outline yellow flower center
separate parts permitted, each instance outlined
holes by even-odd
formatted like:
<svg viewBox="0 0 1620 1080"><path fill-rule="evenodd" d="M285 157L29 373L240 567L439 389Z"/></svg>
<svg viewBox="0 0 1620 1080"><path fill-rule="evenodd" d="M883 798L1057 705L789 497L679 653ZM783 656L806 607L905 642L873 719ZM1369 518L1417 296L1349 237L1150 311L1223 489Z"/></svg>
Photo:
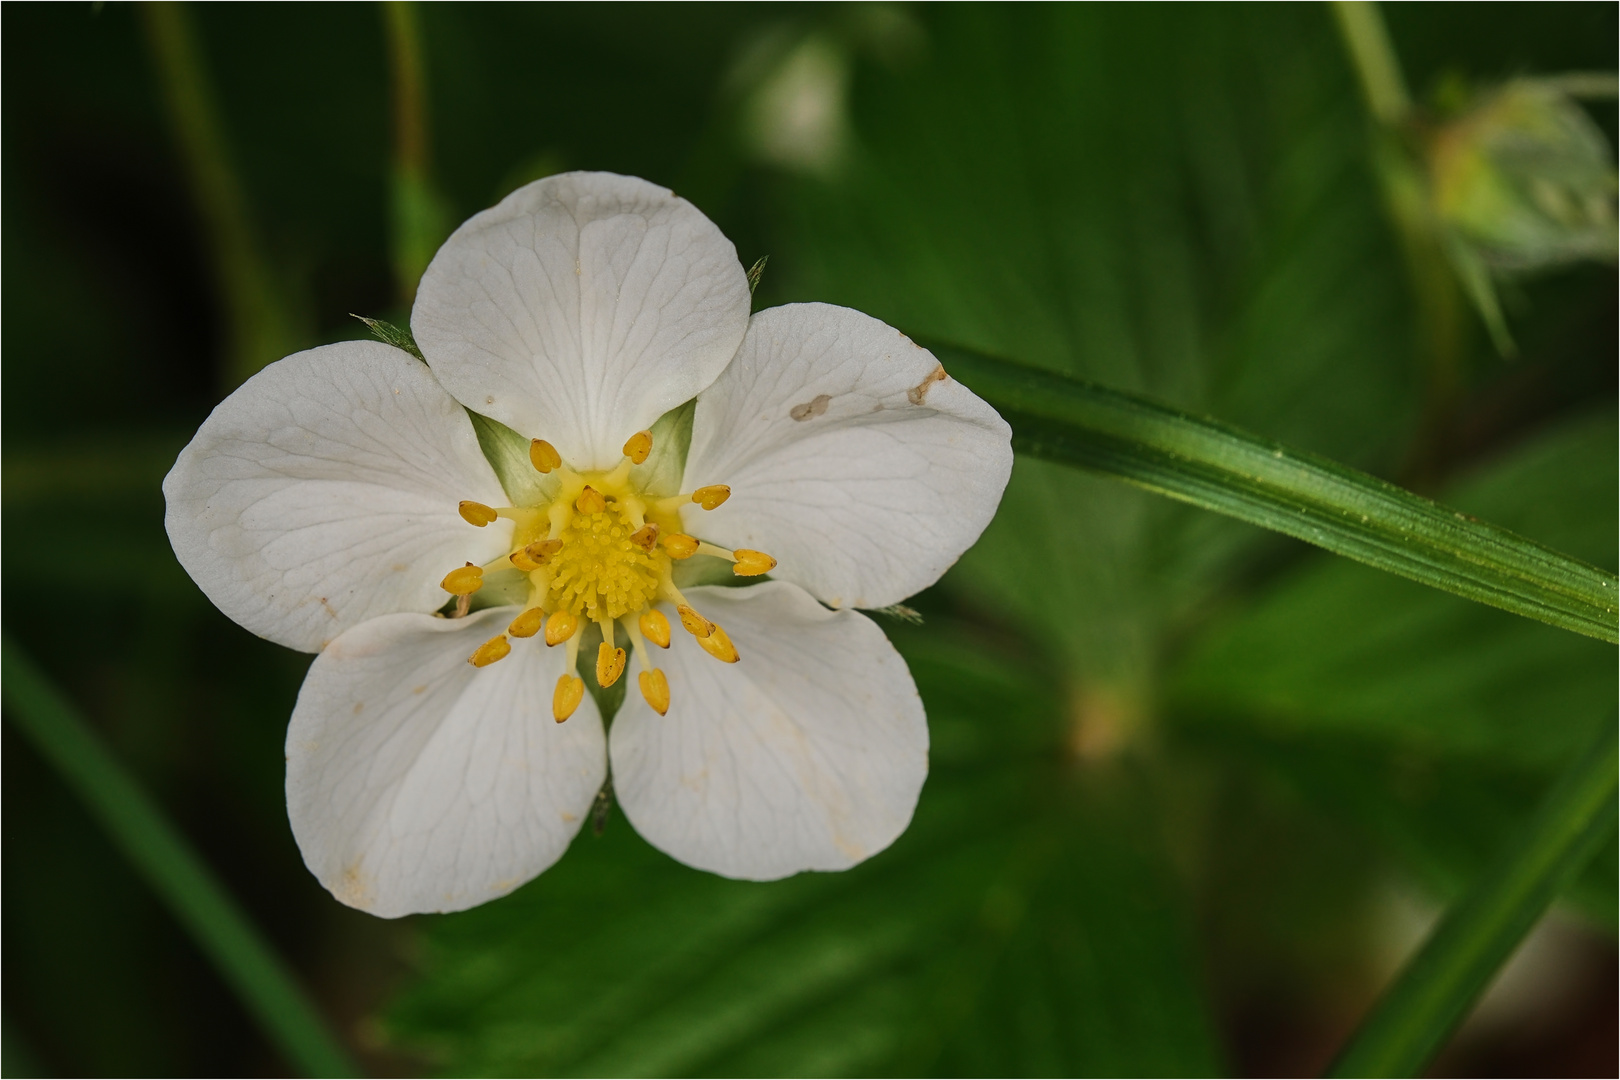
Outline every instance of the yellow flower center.
<svg viewBox="0 0 1620 1080"><path fill-rule="evenodd" d="M511 551L482 568L471 564L449 571L440 585L457 598L454 616L465 615L486 574L515 570L527 576L528 600L504 633L484 643L468 660L477 668L491 665L512 653L510 638L541 638L547 647L567 643L567 672L560 678L552 699L556 721L566 721L583 698L584 681L573 673L584 626L596 623L603 633L595 667L599 686L611 686L624 672L626 651L615 644L615 627L623 627L642 670L637 681L648 704L661 714L668 713L670 697L666 676L649 662L645 640L662 649L670 645L669 621L654 605L660 601L675 605L682 624L708 654L732 664L739 656L723 628L698 614L673 583L673 564L698 553L728 559L737 577L767 574L777 563L762 552L718 547L682 533L679 509L689 502L711 511L731 495L725 485L709 485L688 493L660 497L640 491L631 480L632 466L645 462L653 446L650 432L639 432L625 444L625 460L608 472L580 473L568 468L551 444L534 439L530 452L531 465L542 474L557 473L556 495L542 506L495 508L465 500L458 509L470 526L483 527L502 517L514 521Z"/></svg>
<svg viewBox="0 0 1620 1080"><path fill-rule="evenodd" d="M553 575L550 585L548 609L567 609L588 622L597 622L604 618L616 620L627 614L642 612L657 599L660 578L669 572L669 557L656 549L648 552L629 539L638 530L620 504L609 502L606 509L591 513L576 513L558 535L564 546L551 563Z"/></svg>

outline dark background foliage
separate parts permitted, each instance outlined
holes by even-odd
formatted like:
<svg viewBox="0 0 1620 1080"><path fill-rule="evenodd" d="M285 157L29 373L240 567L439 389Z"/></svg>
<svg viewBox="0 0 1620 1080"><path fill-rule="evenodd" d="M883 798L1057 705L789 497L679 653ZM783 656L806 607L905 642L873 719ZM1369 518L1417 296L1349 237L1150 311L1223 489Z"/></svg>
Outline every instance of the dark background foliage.
<svg viewBox="0 0 1620 1080"><path fill-rule="evenodd" d="M462 915L382 922L338 906L303 869L284 819L281 738L307 659L253 638L212 609L174 561L162 529L161 476L229 385L227 312L138 10L125 5L11 5L3 10L4 625L76 701L268 932L349 1044L378 1072L522 1073L1285 1074L1319 1068L1436 909L1468 881L1615 700L1613 651L1075 471L1021 458L998 520L947 580L915 601L925 624L888 623L929 705L934 769L911 831L853 872L750 886L689 871L647 848L619 817L514 896ZM1322 6L420 6L434 181L457 222L527 180L571 167L622 171L671 185L720 223L746 263L771 255L757 305L812 299L857 306L905 330L1154 396L1425 489L1468 511L1605 567L1616 562L1615 271L1582 266L1515 283L1505 295L1522 355L1503 361L1469 319L1456 395L1432 396L1424 318L1368 159L1368 122L1334 25ZM9 1074L255 1074L285 1069L223 984L40 758L4 727L4 1070ZM378 7L238 4L189 8L228 144L297 339L308 345L363 333L348 312L405 318L391 264L389 53ZM1616 853L1611 842L1438 1068L1443 1072L1577 1074L1614 1070ZM1614 5L1407 5L1386 12L1414 92L1525 73L1614 69ZM845 122L824 153L796 158L770 139L772 88L808 70ZM1613 142L1613 101L1590 110Z"/></svg>

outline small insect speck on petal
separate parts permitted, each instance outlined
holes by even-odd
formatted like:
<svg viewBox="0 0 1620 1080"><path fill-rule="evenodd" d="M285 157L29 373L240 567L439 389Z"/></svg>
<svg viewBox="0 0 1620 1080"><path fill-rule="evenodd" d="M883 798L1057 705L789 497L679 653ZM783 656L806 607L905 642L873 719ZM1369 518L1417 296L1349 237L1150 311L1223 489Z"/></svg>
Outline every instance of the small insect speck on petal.
<svg viewBox="0 0 1620 1080"><path fill-rule="evenodd" d="M795 421L802 421L821 416L826 412L831 399L829 395L821 394L810 401L794 406L790 411L790 417Z"/></svg>

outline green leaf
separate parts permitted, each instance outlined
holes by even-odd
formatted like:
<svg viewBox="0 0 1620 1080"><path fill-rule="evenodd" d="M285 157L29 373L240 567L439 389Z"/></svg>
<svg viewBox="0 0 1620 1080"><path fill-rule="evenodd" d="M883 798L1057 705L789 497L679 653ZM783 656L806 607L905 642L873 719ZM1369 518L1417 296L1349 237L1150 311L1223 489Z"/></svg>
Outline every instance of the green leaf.
<svg viewBox="0 0 1620 1080"><path fill-rule="evenodd" d="M312 1076L356 1076L360 1074L286 967L203 861L34 664L6 640L0 646L8 717L56 769L174 914L287 1060Z"/></svg>
<svg viewBox="0 0 1620 1080"><path fill-rule="evenodd" d="M1423 584L1611 643L1620 640L1615 575L1320 456L1297 451L1214 420L1192 416L1141 398L948 347L931 346L950 371L998 408L1014 427L1014 449L1108 474L1154 492L1285 534Z"/></svg>
<svg viewBox="0 0 1620 1080"><path fill-rule="evenodd" d="M1054 751L1063 733L1056 704L1027 672L1009 673L976 642L954 641L936 624L926 633L902 625L901 641L930 709L933 771L913 823L892 849L845 873L807 874L768 884L733 881L687 869L650 848L617 818L600 840L583 835L557 867L507 899L427 925L426 971L390 1013L389 1030L404 1047L429 1051L444 1072L565 1075L917 1075L941 1072L1208 1073L1219 1069L1211 1028L1194 979L1184 916L1156 850L1153 807L1128 777L1080 780ZM992 709L998 720L992 731L981 720Z"/></svg>
<svg viewBox="0 0 1620 1080"><path fill-rule="evenodd" d="M1493 760L1527 769L1552 769L1566 760L1582 736L1582 722L1613 701L1613 649L1478 607L1348 563L1316 559L1273 583L1253 604L1207 630L1188 652L1175 674L1173 696L1178 708L1220 722L1244 722L1270 731L1357 736L1412 752ZM1620 482L1612 449L1619 432L1611 414L1575 421L1531 443L1446 494L1456 504L1552 539L1560 545L1596 558L1613 551L1619 514L1615 491Z"/></svg>
<svg viewBox="0 0 1620 1080"><path fill-rule="evenodd" d="M1616 724L1611 713L1595 746L1577 755L1524 831L1474 887L1446 916L1376 1005L1328 1072L1333 1076L1416 1076L1421 1072L1552 901L1615 828L1620 771Z"/></svg>
<svg viewBox="0 0 1620 1080"><path fill-rule="evenodd" d="M849 304L929 341L945 341L1202 411L1363 467L1385 457L1413 417L1417 378L1403 272L1365 156L1366 127L1340 45L1325 14L1313 8L1275 9L946 5L919 11L928 43L911 61L861 70L851 104L857 143L845 174L824 183L802 181L784 191L785 237L772 239L773 279L798 298ZM997 518L946 581L1053 646L1074 679L1149 686L1162 639L1266 539L1236 524L1090 476L1020 457Z"/></svg>
<svg viewBox="0 0 1620 1080"><path fill-rule="evenodd" d="M1281 777L1308 802L1357 824L1437 898L1455 894L1530 810L1538 793L1585 740L1589 718L1613 706L1613 648L1437 592L1347 561L1317 558L1272 582L1254 601L1204 629L1170 674L1166 703L1180 735L1209 749L1233 750L1267 775ZM1446 493L1451 501L1595 558L1613 550L1616 538L1616 420L1607 413L1574 421L1529 442ZM1615 876L1594 864L1573 897L1598 922L1612 921L1616 900Z"/></svg>

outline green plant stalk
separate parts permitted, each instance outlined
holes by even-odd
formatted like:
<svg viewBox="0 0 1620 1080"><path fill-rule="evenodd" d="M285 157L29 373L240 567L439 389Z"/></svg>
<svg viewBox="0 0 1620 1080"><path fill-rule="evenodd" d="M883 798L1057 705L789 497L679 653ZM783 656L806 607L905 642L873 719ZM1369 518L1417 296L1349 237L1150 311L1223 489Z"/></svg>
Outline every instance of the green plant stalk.
<svg viewBox="0 0 1620 1080"><path fill-rule="evenodd" d="M1560 891L1574 879L1615 827L1619 761L1615 724L1612 720L1596 745L1576 759L1552 789L1529 824L1475 886L1449 912L1373 1008L1327 1073L1334 1077L1394 1077L1419 1075Z"/></svg>
<svg viewBox="0 0 1620 1080"><path fill-rule="evenodd" d="M1615 575L1325 458L1297 451L1213 420L1189 415L1153 402L1072 379L1003 362L959 348L929 344L946 369L994 405L1012 425L1015 450L1107 474L1154 492L1285 534L1414 581L1611 643L1618 641Z"/></svg>
<svg viewBox="0 0 1620 1080"><path fill-rule="evenodd" d="M219 116L187 14L180 4L164 0L141 6L141 14L181 156L204 226L228 318L227 390L236 386L267 364L297 349L297 336L251 222L246 196L230 161Z"/></svg>
<svg viewBox="0 0 1620 1080"><path fill-rule="evenodd" d="M0 640L0 669L8 718L57 771L212 962L287 1061L311 1076L359 1076L358 1070L277 955L184 838L34 663L7 638Z"/></svg>
<svg viewBox="0 0 1620 1080"><path fill-rule="evenodd" d="M1377 4L1368 0L1332 0L1330 6L1349 53L1364 97L1372 114L1383 124L1393 126L1404 121L1411 108L1410 98L1399 63Z"/></svg>
<svg viewBox="0 0 1620 1080"><path fill-rule="evenodd" d="M432 182L430 164L431 139L428 120L426 74L417 9L409 0L389 0L382 5L388 46L394 126L394 156L391 195L391 253L398 294L406 309L412 304L420 277L452 227L448 208Z"/></svg>

